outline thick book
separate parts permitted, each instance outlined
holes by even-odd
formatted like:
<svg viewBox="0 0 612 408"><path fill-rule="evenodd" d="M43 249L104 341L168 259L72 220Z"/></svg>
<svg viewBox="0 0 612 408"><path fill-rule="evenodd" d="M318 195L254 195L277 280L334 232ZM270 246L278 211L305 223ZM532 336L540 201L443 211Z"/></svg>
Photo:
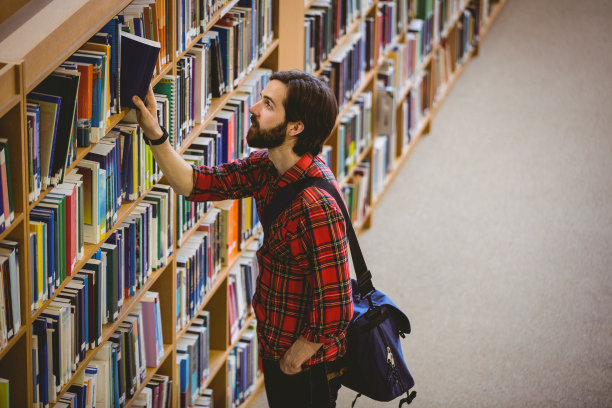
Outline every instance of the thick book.
<svg viewBox="0 0 612 408"><path fill-rule="evenodd" d="M68 61L75 63L84 63L92 65L92 94L91 107L92 109L90 142L98 142L103 135L105 127L104 128L103 120L104 116L102 110L102 92L104 80L102 67L104 62L104 55L101 53L96 54L86 51L82 51L74 53L68 60Z"/></svg>
<svg viewBox="0 0 612 408"><path fill-rule="evenodd" d="M53 159L51 163L50 176L54 178L53 184L58 180L63 180L63 175L65 171L72 136L73 124L75 122L77 98L80 76L78 73L73 74L68 71L63 71L62 73L54 72L46 78L35 88L36 92L54 95L61 97L61 102L54 148Z"/></svg>
<svg viewBox="0 0 612 408"><path fill-rule="evenodd" d="M159 295L155 292L147 292L141 301L143 316L143 325L145 341L145 348L147 367L157 367L164 355L163 346L163 340L161 332L161 318L159 306Z"/></svg>
<svg viewBox="0 0 612 408"><path fill-rule="evenodd" d="M59 120L62 98L58 96L38 93L29 93L27 99L28 101L39 105L40 117L39 131L40 151L40 168L42 187L43 190L49 185L51 170L51 165L53 161L54 150Z"/></svg>
<svg viewBox="0 0 612 408"><path fill-rule="evenodd" d="M91 143L92 114L93 114L92 106L93 94L93 64L83 63L77 63L77 68L81 74L81 79L78 91L77 117L78 125L77 142L79 147L88 147Z"/></svg>
<svg viewBox="0 0 612 408"><path fill-rule="evenodd" d="M7 408L10 406L9 401L9 381L8 379L0 378L0 408Z"/></svg>
<svg viewBox="0 0 612 408"><path fill-rule="evenodd" d="M135 95L139 96L144 102L153 75L159 54L161 43L124 32L121 32L121 51L120 68L121 76L120 103L122 107L136 108L131 99Z"/></svg>
<svg viewBox="0 0 612 408"><path fill-rule="evenodd" d="M9 261L9 275L12 306L14 331L16 335L21 325L20 300L20 287L19 258L18 256L19 244L14 241L4 240L0 242L0 254L8 257Z"/></svg>

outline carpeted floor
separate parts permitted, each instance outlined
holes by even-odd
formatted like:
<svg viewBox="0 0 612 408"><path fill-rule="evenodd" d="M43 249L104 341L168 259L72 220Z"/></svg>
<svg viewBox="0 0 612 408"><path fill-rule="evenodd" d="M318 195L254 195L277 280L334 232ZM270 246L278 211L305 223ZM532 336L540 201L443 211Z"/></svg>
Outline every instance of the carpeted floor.
<svg viewBox="0 0 612 408"><path fill-rule="evenodd" d="M480 56L472 60L432 123L432 133L420 141L376 211L372 228L360 236L361 246L373 272L375 285L390 295L410 317L414 331L404 342L404 352L417 383L414 407L612 407L612 46L609 23L612 18L612 2L605 0L510 0L481 46ZM355 393L342 389L337 407L349 407ZM393 407L398 403L379 403L361 398L356 407ZM265 391L261 390L251 408L266 407Z"/></svg>

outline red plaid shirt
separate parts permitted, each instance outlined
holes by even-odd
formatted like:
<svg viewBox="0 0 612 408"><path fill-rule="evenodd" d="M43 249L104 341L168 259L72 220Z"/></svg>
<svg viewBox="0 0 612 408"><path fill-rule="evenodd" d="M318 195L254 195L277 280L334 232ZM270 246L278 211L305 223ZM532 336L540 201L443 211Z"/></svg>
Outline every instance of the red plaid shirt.
<svg viewBox="0 0 612 408"><path fill-rule="evenodd" d="M311 365L341 357L346 351L346 330L353 313L348 256L348 246L343 215L334 200L327 192L314 187L306 189L295 198L289 208L277 217L257 254L260 269L253 304L257 320L257 329L261 358L279 360L300 335L311 342L324 344L317 353L304 364ZM214 167L194 167L194 188L188 199L195 201L235 199L254 195L258 213L262 214L277 189L306 177L325 177L337 187L335 179L329 168L317 157L307 154L281 177L265 151L259 151L242 160Z"/></svg>

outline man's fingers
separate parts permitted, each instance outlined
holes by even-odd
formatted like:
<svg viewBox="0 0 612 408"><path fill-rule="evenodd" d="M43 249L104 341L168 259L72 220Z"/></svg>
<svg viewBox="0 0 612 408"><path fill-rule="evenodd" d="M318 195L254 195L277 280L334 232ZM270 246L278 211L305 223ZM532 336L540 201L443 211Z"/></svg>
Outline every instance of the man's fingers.
<svg viewBox="0 0 612 408"><path fill-rule="evenodd" d="M152 86L150 85L148 89L147 95L146 98L147 105L154 104L155 102L155 97Z"/></svg>

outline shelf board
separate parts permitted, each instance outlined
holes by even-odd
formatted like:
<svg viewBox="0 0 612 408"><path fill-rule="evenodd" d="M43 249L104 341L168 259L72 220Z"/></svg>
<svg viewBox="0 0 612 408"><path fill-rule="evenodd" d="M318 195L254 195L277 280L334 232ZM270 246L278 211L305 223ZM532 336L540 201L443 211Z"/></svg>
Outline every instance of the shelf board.
<svg viewBox="0 0 612 408"><path fill-rule="evenodd" d="M208 388L212 382L213 379L224 365L227 357L226 351L221 350L209 349L209 373L207 381L205 383L204 388Z"/></svg>
<svg viewBox="0 0 612 408"><path fill-rule="evenodd" d="M23 220L24 222L24 214L20 212L15 212L14 215L14 219L9 226L5 228L5 229L0 235L0 241L6 239L17 227Z"/></svg>
<svg viewBox="0 0 612 408"><path fill-rule="evenodd" d="M223 268L217 275L214 281L211 286L210 290L205 294L202 304L194 314L195 317L189 320L187 324L177 333L177 339L180 339L189 329L193 323L193 321L198 315L206 306L211 299L215 294L224 281L229 275L229 268Z"/></svg>
<svg viewBox="0 0 612 408"><path fill-rule="evenodd" d="M171 63L169 63L162 67L160 72L152 78L151 85L152 86L156 85L163 77L171 72L173 67ZM112 128L113 127L109 128L112 129Z"/></svg>
<svg viewBox="0 0 612 408"><path fill-rule="evenodd" d="M406 97L408 93L416 83L417 77L420 73L424 71L426 67L430 64L433 59L433 56L435 52L435 47L433 47L431 51L425 56L423 60L415 70L407 82L401 89L398 95L397 101L401 101ZM401 104L398 103L396 108L401 108Z"/></svg>
<svg viewBox="0 0 612 408"><path fill-rule="evenodd" d="M251 404L253 403L261 388L264 384L264 379L263 374L260 374L257 378L255 384L255 386L251 394L246 399L238 408L247 408Z"/></svg>
<svg viewBox="0 0 612 408"><path fill-rule="evenodd" d="M367 229L364 225L367 225L373 214L373 207L369 206L363 219L362 225L358 226L354 226L354 228L356 236L358 236L364 231Z"/></svg>
<svg viewBox="0 0 612 408"><path fill-rule="evenodd" d="M244 320L243 325L236 335L236 339L232 342L230 346L226 352L229 356L229 354L233 348L234 349L240 340L240 339L245 332L246 332L250 325L255 319L255 315L251 312L246 316Z"/></svg>
<svg viewBox="0 0 612 408"><path fill-rule="evenodd" d="M1 117L21 101L21 96L20 91L21 85L19 82L20 77L19 72L19 67L16 63L0 61L0 117Z"/></svg>
<svg viewBox="0 0 612 408"><path fill-rule="evenodd" d="M238 92L238 88L246 82L250 76L247 74L239 83L232 92L225 94L218 98L213 98L204 122L200 124L195 124L188 137L185 139L177 150L179 154L182 154L189 146L200 134L203 129L211 122L233 96ZM278 48L279 40L277 39L271 42L266 51L253 67L251 72L256 69L260 68L269 56Z"/></svg>
<svg viewBox="0 0 612 408"><path fill-rule="evenodd" d="M218 373L221 367L224 365L232 350L237 344L239 342L240 338L248 328L250 324L255 318L254 314L250 314L245 320L245 322L237 337L238 339L233 343L225 350L219 350L211 349L209 352L209 377L205 384L204 388L208 388L212 381Z"/></svg>
<svg viewBox="0 0 612 408"><path fill-rule="evenodd" d="M152 378L158 371L168 357L172 353L174 346L171 344L164 344L164 356L157 367L152 368L148 367L146 369L146 376L145 378L138 387L131 399L127 400L124 407L128 408L132 406L138 396L147 385Z"/></svg>
<svg viewBox="0 0 612 408"><path fill-rule="evenodd" d="M345 176L342 181L338 183L340 189L341 189L348 184L349 180L352 176L355 168L358 164L363 162L366 157L370 155L371 152L373 147L373 143L371 141L370 144L362 151L358 157L354 167L351 170L348 175Z"/></svg>
<svg viewBox="0 0 612 408"><path fill-rule="evenodd" d="M4 348L0 349L0 361L7 355L14 346L27 331L27 327L22 322L21 326L19 330L16 335L15 335L9 340Z"/></svg>
<svg viewBox="0 0 612 408"><path fill-rule="evenodd" d="M84 359L78 363L77 369L71 375L69 382L65 384L57 395L57 400L64 394L93 359L103 344L107 342L111 335L117 330L119 326L129 314L133 310L134 306L138 304L145 294L168 266L172 263L170 261L167 265L152 273L143 286L139 289L135 295L124 300L122 310L119 314L118 319L114 322L102 326L102 337L100 345L93 349L88 350Z"/></svg>
<svg viewBox="0 0 612 408"><path fill-rule="evenodd" d="M471 48L465 56L462 63L456 67L455 71L445 85L444 89L441 91L440 95L434 98L433 109L433 116L437 115L438 112L442 104L446 99L452 89L463 72L466 67L468 63L473 57L475 53L475 48Z"/></svg>

